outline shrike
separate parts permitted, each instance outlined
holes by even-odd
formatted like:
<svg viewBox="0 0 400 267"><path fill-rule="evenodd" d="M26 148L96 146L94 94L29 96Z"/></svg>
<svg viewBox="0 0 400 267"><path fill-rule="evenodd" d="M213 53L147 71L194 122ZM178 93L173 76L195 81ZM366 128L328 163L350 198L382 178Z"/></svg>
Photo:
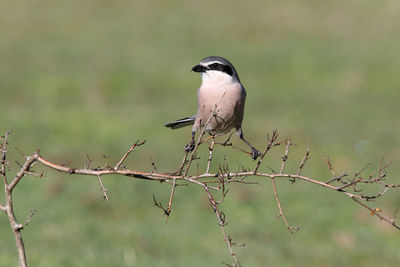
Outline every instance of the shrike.
<svg viewBox="0 0 400 267"><path fill-rule="evenodd" d="M241 83L234 67L227 59L217 56L211 56L203 59L200 64L193 67L191 71L201 73L202 79L202 83L198 91L197 100L197 114L193 116L177 120L167 124L164 126L175 129L193 124L191 142L185 148L186 151L193 151L195 144L195 137L196 131L204 127L206 131L213 135L219 135L224 134L235 128L236 132L240 139L244 141L252 150L252 158L255 160L261 153L245 140L241 126L243 118L246 95L245 89Z"/></svg>

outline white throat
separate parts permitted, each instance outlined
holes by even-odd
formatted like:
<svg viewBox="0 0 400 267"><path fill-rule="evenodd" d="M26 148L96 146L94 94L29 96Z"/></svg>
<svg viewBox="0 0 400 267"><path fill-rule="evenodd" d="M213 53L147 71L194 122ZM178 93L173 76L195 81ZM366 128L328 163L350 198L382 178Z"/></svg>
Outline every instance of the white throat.
<svg viewBox="0 0 400 267"><path fill-rule="evenodd" d="M234 83L234 81L233 77L225 73L220 71L209 70L203 73L202 74L202 84L207 85L220 85L230 83Z"/></svg>

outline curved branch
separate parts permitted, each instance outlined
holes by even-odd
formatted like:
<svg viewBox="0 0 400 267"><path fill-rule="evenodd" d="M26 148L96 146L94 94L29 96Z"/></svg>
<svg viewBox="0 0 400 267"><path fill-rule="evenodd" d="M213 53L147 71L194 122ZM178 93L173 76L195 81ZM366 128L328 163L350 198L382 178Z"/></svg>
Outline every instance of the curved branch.
<svg viewBox="0 0 400 267"><path fill-rule="evenodd" d="M164 209L161 202L157 202L154 196L154 204L162 209L168 217L172 210L172 203L176 186L181 185L181 182L186 182L201 186L207 195L211 206L216 214L225 241L236 266L241 266L238 259L232 248L236 245L225 231L226 221L225 214L220 209L219 205L224 199L229 190L225 186L230 183L240 183L249 184L258 182L246 181L249 177L264 179L271 179L273 191L279 209L279 213L289 230L294 233L298 228L289 225L283 212L275 182L276 178L286 178L293 182L297 179L332 190L347 196L381 220L387 222L400 231L400 226L396 223L395 218L389 219L382 214L380 209L368 206L365 202L373 199L377 199L387 192L389 188L400 188L399 184L390 184L385 181L389 164L384 165L383 159L378 170L368 177L363 175L364 168L354 174L353 178L349 179L346 173L337 178L329 157L324 158L333 177L326 182L321 181L326 179L316 179L300 174L309 157L309 148L307 144L307 150L299 165L296 174L290 173L285 173L285 166L292 143L288 140L276 141L278 136L276 130L269 136L264 150L252 171L245 170L236 172L229 171L228 162L215 173L209 173L214 145L219 144L212 140L205 172L195 175L188 175L191 164L195 157L195 153L200 145L204 143L202 136L206 132L202 131L194 149L188 160L188 152L186 152L179 170L174 173L158 173L156 168L153 172L138 171L121 168L123 163L136 147L145 144L138 141L132 145L114 167L98 168L89 168L91 161L88 156L88 162L84 168L72 168L52 162L42 157L38 151L27 157L12 181L8 183L6 172L8 162L6 160L8 131L2 140L1 149L1 174L3 178L6 200L4 205L0 205L0 210L6 213L16 240L20 266L26 266L25 248L22 240L21 231L29 222L34 213L33 209L25 224L18 223L13 210L12 195L13 190L25 175L37 175L31 169L35 162L39 162L45 167L64 173L85 175L97 177L101 186L104 198L108 200L107 191L101 180L101 175L117 175L153 181L166 182L172 185L168 208ZM267 153L282 144L286 144L279 173L268 173L259 171ZM360 184L374 184L384 188L376 194L368 196L363 194L356 187ZM217 191L222 195L222 200L216 201L210 189Z"/></svg>
<svg viewBox="0 0 400 267"><path fill-rule="evenodd" d="M59 165L46 160L37 153L36 153L26 159L28 163L34 159L46 166L65 173L74 174L78 174L95 176L116 174L135 178L160 181L164 181L183 180L203 187L205 183L219 183L221 178L226 179L225 183L230 183L235 182L240 178L246 178L251 176L256 177L265 177L273 179L278 178L288 178L302 180L310 183L319 185L324 187L341 193L353 199L364 200L369 200L367 196L359 195L343 190L342 186L336 187L327 183L301 175L286 173L266 173L258 172L254 173L253 171L224 173L205 173L198 175L189 176L165 174L150 172L135 171L126 169L121 170L121 169L116 170L112 168L108 169L77 169ZM388 222L396 228L400 230L399 226L393 221L393 223L388 219L379 214L373 213L380 219ZM203 182L199 180L205 178L217 178L214 180ZM397 187L399 186L390 184L388 187ZM210 188L216 190L220 188L208 186ZM24 164L24 166L30 166L30 164Z"/></svg>

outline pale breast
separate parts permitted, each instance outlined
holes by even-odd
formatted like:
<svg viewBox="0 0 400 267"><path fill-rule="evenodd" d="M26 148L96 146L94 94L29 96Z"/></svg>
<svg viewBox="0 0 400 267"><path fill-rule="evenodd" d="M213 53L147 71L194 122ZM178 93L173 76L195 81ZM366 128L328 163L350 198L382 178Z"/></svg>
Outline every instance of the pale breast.
<svg viewBox="0 0 400 267"><path fill-rule="evenodd" d="M198 109L196 117L196 122L197 126L204 127L207 123L207 131L214 131L220 133L229 131L234 127L240 126L243 116L245 92L240 83L231 83L229 84L224 84L217 86L202 86L198 92Z"/></svg>

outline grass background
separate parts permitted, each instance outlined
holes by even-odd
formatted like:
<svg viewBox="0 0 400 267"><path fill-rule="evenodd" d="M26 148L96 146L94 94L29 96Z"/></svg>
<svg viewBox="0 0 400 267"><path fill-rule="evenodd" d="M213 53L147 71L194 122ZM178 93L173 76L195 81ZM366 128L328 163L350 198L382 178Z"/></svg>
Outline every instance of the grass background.
<svg viewBox="0 0 400 267"><path fill-rule="evenodd" d="M190 72L191 67L208 55L220 55L232 60L248 93L244 127L245 136L257 147L263 146L267 132L277 128L282 137L289 136L298 146L290 158L288 170L295 170L309 139L312 158L304 171L309 176L327 180L330 175L321 157L323 153L331 156L337 172L354 173L367 163L373 162L368 171L374 171L382 156L394 162L390 174L393 183L398 183L400 155L400 125L399 120L400 78L398 72L400 68L400 3L394 0L272 1L129 1L29 1L0 1L0 132L13 128L9 157L12 170L17 171L15 160L22 160L14 146L28 154L40 148L42 155L56 162L71 161L71 167L83 166L87 152L100 167L106 162L115 163L136 139L146 139L147 143L126 162L131 169L150 170L150 156L162 172L176 169L182 157L182 149L190 137L190 129L171 132L162 126L165 122L195 113L195 93L200 83L198 75ZM193 186L177 188L174 211L167 225L159 209L153 207L152 194L165 203L170 195L168 185L116 177L103 177L111 199L109 204L102 202L96 178L63 175L47 170L45 179L25 177L15 192L15 210L20 221L24 221L33 205L38 211L23 234L30 266L220 266L220 261L232 262L204 192ZM236 251L243 266L398 266L400 259L398 232L339 194L301 182L292 184L283 180L277 184L289 222L302 228L292 236L275 217L278 213L269 180L262 186L234 186L223 208L230 222L228 230L236 241L247 244ZM0 266L16 266L17 258L13 239L6 217L0 216ZM233 166L253 166L251 160L235 151L217 149L216 164L226 155ZM391 191L375 204L389 214L400 207L400 193ZM265 165L276 168L280 153L275 153ZM242 146L235 136L235 144Z"/></svg>

